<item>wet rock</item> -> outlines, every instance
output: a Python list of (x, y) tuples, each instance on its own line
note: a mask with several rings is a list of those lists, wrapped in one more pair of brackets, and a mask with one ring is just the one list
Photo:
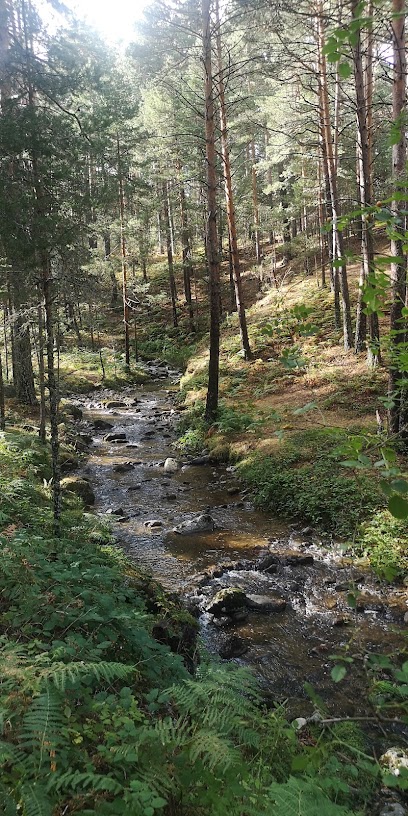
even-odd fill
[(295, 552), (290, 552), (285, 555), (283, 560), (286, 565), (291, 566), (304, 566), (313, 564), (314, 560), (313, 555), (293, 551)]
[(177, 494), (173, 493), (169, 493), (164, 496), (164, 499), (167, 501), (173, 501), (177, 500)]
[(283, 612), (287, 605), (286, 600), (278, 596), (256, 595), (251, 594), (246, 596), (246, 604), (250, 610), (262, 613)]
[(78, 457), (71, 453), (63, 449), (60, 454), (60, 463), (62, 472), (68, 472), (74, 470), (78, 467), (79, 461)]
[(240, 493), (240, 488), (237, 486), (232, 487), (228, 488), (227, 493), (232, 496), (237, 494)]
[(208, 532), (213, 532), (216, 526), (215, 521), (209, 513), (203, 513), (190, 520), (186, 520), (174, 528), (173, 532), (182, 535), (198, 534)]
[(380, 756), (379, 761), (381, 766), (389, 769), (394, 776), (399, 776), (401, 769), (408, 769), (408, 749), (393, 746)]
[(135, 465), (131, 462), (122, 462), (124, 463), (120, 463), (116, 464), (113, 468), (114, 473), (125, 473), (133, 470)]
[(75, 420), (81, 420), (83, 416), (82, 409), (78, 406), (72, 403), (63, 403), (62, 408), (63, 412), (69, 415)]
[(156, 433), (156, 431), (154, 430), (149, 430), (144, 433), (143, 438), (148, 438), (153, 437)]
[(384, 609), (384, 605), (379, 598), (374, 595), (370, 595), (369, 593), (365, 593), (358, 596), (356, 600), (356, 611), (361, 612), (369, 611), (382, 612)]
[(163, 525), (163, 521), (158, 519), (154, 519), (150, 520), (146, 520), (144, 523), (144, 526), (150, 528), (150, 529), (161, 528)]
[(384, 805), (379, 813), (379, 816), (407, 816), (408, 811), (401, 803), (397, 802), (389, 802)]
[(408, 625), (408, 613), (407, 611), (404, 615), (403, 619), (404, 623), (407, 623)]
[(246, 607), (246, 596), (242, 589), (231, 587), (220, 589), (206, 607), (206, 611), (215, 616), (215, 617), (219, 617), (240, 611)]
[(142, 486), (140, 483), (138, 483), (128, 487), (128, 492), (136, 491), (141, 490)]
[(95, 419), (93, 423), (94, 429), (97, 431), (104, 430), (108, 430), (113, 427), (113, 423), (107, 421), (102, 419)]
[(349, 590), (350, 588), (350, 584), (347, 582), (341, 582), (336, 584), (335, 585), (335, 590), (338, 592), (345, 592)]
[(278, 568), (278, 561), (277, 556), (270, 554), (264, 556), (257, 562), (256, 567), (257, 570), (262, 572), (275, 573)]
[(71, 493), (76, 495), (81, 498), (85, 506), (92, 506), (95, 501), (95, 496), (90, 482), (86, 479), (79, 476), (69, 476), (61, 480), (61, 489), (63, 493)]
[(112, 432), (114, 433), (109, 433), (104, 437), (104, 441), (109, 442), (116, 442), (120, 441), (125, 442), (127, 441), (125, 432)]
[(106, 409), (124, 408), (128, 407), (126, 403), (124, 401), (113, 400), (105, 402)]
[(122, 507), (121, 507), (113, 509), (111, 508), (110, 508), (105, 512), (108, 514), (120, 516), (122, 516), (124, 515), (124, 511)]
[(231, 635), (224, 640), (219, 649), (219, 654), (221, 658), (226, 660), (240, 657), (248, 651), (250, 645), (248, 641), (237, 635)]
[(176, 473), (180, 469), (180, 465), (178, 461), (176, 459), (172, 458), (167, 458), (164, 463), (164, 471), (167, 473)]
[(340, 615), (336, 617), (333, 621), (332, 626), (335, 627), (342, 627), (346, 626), (351, 625), (352, 621), (352, 619), (349, 615), (343, 614), (345, 615)]
[(189, 461), (187, 465), (194, 466), (204, 466), (209, 464), (210, 463), (210, 459), (209, 455), (203, 455), (194, 458)]

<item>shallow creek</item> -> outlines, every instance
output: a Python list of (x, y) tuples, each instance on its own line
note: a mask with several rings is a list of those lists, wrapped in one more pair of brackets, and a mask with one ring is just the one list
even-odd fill
[[(209, 650), (217, 653), (230, 635), (239, 635), (250, 647), (238, 661), (254, 668), (272, 699), (289, 700), (291, 712), (297, 717), (312, 710), (302, 687), (307, 680), (335, 713), (359, 715), (365, 711), (364, 680), (355, 668), (338, 686), (329, 677), (333, 663), (329, 655), (341, 653), (346, 644), (351, 644), (350, 654), (364, 654), (367, 650), (382, 652), (401, 645), (407, 601), (406, 590), (386, 588), (362, 568), (343, 557), (339, 549), (325, 549), (317, 538), (255, 510), (230, 467), (209, 464), (188, 465), (189, 457), (178, 457), (172, 446), (178, 414), (174, 409), (172, 395), (178, 387), (162, 368), (151, 372), (162, 377), (146, 385), (126, 389), (117, 394), (107, 390), (77, 401), (83, 410), (82, 429), (92, 434), (93, 440), (88, 459), (80, 472), (91, 481), (96, 496), (95, 511), (99, 514), (109, 514), (116, 539), (137, 564), (152, 574), (168, 589), (190, 598), (201, 608), (201, 634)], [(287, 601), (284, 611), (263, 613), (249, 610), (246, 620), (224, 627), (203, 609), (219, 589), (232, 586), (242, 588), (247, 594), (280, 597)], [(173, 532), (173, 527), (208, 510), (216, 524), (216, 530), (207, 533), (182, 535)], [(267, 572), (256, 569), (258, 559), (270, 551), (277, 556), (277, 571)], [(164, 473), (164, 459), (174, 457), (186, 462), (176, 474)], [(362, 592), (356, 611), (346, 603), (349, 589)], [(125, 442), (104, 441), (109, 432), (126, 434)], [(211, 577), (211, 567), (228, 564), (222, 575)], [(111, 424), (111, 428), (95, 430), (101, 420)], [(123, 404), (108, 408), (109, 401)]]

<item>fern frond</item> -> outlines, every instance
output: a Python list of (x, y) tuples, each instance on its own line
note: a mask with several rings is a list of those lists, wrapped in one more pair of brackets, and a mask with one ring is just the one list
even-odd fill
[(74, 683), (83, 676), (90, 675), (92, 679), (99, 682), (104, 680), (109, 684), (116, 680), (125, 679), (128, 675), (137, 673), (135, 666), (127, 665), (121, 663), (102, 661), (97, 663), (95, 662), (83, 663), (85, 662), (58, 663), (46, 668), (42, 671), (41, 676), (45, 679), (52, 682), (59, 691), (64, 692), (68, 681)]
[(218, 768), (223, 772), (240, 760), (239, 750), (213, 731), (200, 730), (196, 733), (191, 742), (189, 755), (193, 763), (200, 759), (206, 767), (213, 771)]
[(39, 750), (40, 754), (39, 763), (41, 765), (43, 753), (50, 750), (57, 742), (62, 727), (64, 723), (64, 717), (62, 711), (62, 701), (60, 697), (51, 686), (46, 686), (43, 693), (34, 698), (23, 720), (21, 735), (21, 743), (24, 747), (28, 747)]
[(319, 787), (317, 780), (291, 777), (285, 784), (274, 783), (269, 790), (271, 801), (271, 809), (267, 811), (270, 816), (280, 816), (284, 813), (287, 816), (330, 816), (354, 816), (347, 808), (333, 803)]
[(4, 741), (0, 741), (0, 767), (6, 763), (11, 762), (16, 765), (24, 761), (27, 756), (14, 745), (10, 743)]
[(10, 793), (6, 786), (0, 783), (0, 813), (4, 816), (17, 816), (17, 805), (14, 799)]
[(53, 805), (43, 788), (36, 784), (25, 783), (21, 788), (20, 793), (23, 810), (23, 816), (52, 816), (53, 810)]
[(123, 789), (122, 785), (112, 778), (107, 776), (90, 772), (68, 771), (66, 773), (51, 778), (48, 785), (48, 790), (52, 790), (59, 791), (63, 790), (69, 792), (73, 790), (78, 790), (94, 792), (99, 792), (106, 791), (116, 795), (121, 793)]

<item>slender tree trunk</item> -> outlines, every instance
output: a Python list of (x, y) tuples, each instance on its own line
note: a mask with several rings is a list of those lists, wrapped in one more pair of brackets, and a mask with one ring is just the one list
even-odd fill
[(220, 269), (219, 265), (217, 227), (216, 218), (217, 211), (216, 190), (217, 192), (214, 107), (212, 65), (211, 14), (210, 16), (211, 0), (202, 0), (203, 48), (204, 77), (205, 119), (206, 160), (207, 214), (206, 246), (209, 272), (210, 294), (210, 353), (205, 418), (209, 423), (215, 420), (218, 408), (219, 380), (220, 315)]
[(39, 436), (40, 440), (44, 443), (46, 442), (46, 402), (45, 379), (44, 346), (44, 330), (43, 307), (42, 298), (41, 298), (38, 305), (38, 357), (39, 379), (40, 405), (40, 413)]
[(254, 137), (252, 139), (250, 144), (251, 158), (251, 169), (252, 191), (253, 208), (254, 228), (254, 235), (256, 258), (257, 264), (261, 265), (261, 248), (260, 239), (259, 216), (259, 208), (257, 186), (256, 164), (255, 145)]
[(129, 324), (130, 320), (128, 294), (127, 289), (127, 253), (125, 231), (125, 211), (124, 196), (123, 177), (120, 150), (119, 134), (117, 132), (117, 160), (119, 191), (120, 236), (121, 248), (122, 279), (123, 315), (124, 328), (125, 350), (125, 366), (128, 371), (130, 368), (130, 351)]
[[(356, 43), (353, 49), (353, 57), (356, 98), (357, 120), (357, 174), (359, 189), (359, 198), (362, 211), (361, 220), (361, 263), (360, 286), (357, 314), (355, 341), (355, 350), (359, 351), (364, 347), (367, 321), (363, 309), (363, 288), (369, 276), (374, 274), (374, 250), (371, 219), (367, 210), (372, 204), (371, 198), (372, 182), (371, 178), (370, 151), (371, 138), (368, 127), (368, 106), (367, 93), (372, 100), (372, 66), (369, 66), (370, 84), (365, 74), (364, 70), (361, 33), (358, 29), (356, 33)], [(368, 350), (368, 361), (371, 366), (378, 362), (379, 354), (379, 328), (377, 315), (370, 315), (368, 320), (370, 339)], [(358, 19), (359, 10), (357, 0), (352, 0), (351, 10), (353, 18)]]
[(191, 283), (192, 271), (190, 235), (184, 186), (182, 178), (182, 168), (179, 159), (177, 165), (179, 180), (180, 214), (181, 220), (182, 256), (185, 300), (188, 308), (190, 332), (195, 332), (194, 317), (194, 312), (192, 300)]
[(166, 237), (167, 253), (170, 296), (172, 311), (173, 327), (178, 327), (177, 306), (177, 294), (174, 273), (173, 250), (173, 244), (171, 234), (170, 214), (169, 207), (168, 185), (167, 182), (163, 182), (162, 188), (163, 198), (163, 217)]
[[(245, 359), (249, 360), (252, 356), (248, 335), (245, 306), (243, 297), (237, 236), (236, 222), (231, 173), (230, 154), (228, 140), (228, 131), (226, 109), (222, 54), (218, 0), (216, 0), (216, 22), (217, 30), (216, 39), (218, 66), (218, 100), (220, 119), (222, 163), (223, 169), (229, 240), (229, 255), (239, 323), (242, 349)], [(258, 257), (259, 247), (259, 234), (258, 232), (257, 247), (257, 262), (261, 262)]]
[(5, 431), (5, 401), (4, 386), (3, 373), (2, 356), (0, 352), (0, 430)]
[[(394, 434), (403, 431), (405, 436), (407, 414), (403, 389), (397, 383), (401, 377), (398, 362), (399, 345), (405, 342), (406, 322), (403, 318), (403, 310), (406, 298), (406, 258), (404, 254), (404, 218), (405, 202), (397, 199), (392, 202), (392, 211), (395, 221), (393, 227), (394, 237), (391, 242), (391, 254), (395, 259), (391, 265), (392, 299), (390, 317), (391, 341), (388, 392), (393, 401), (393, 405), (389, 410), (389, 431)], [(405, 23), (406, 7), (405, 0), (392, 0), (392, 11), (393, 53), (394, 57), (392, 97), (393, 103), (393, 122), (399, 133), (399, 140), (392, 148), (392, 167), (395, 190), (398, 191), (404, 177), (407, 154), (405, 115), (406, 107), (406, 80), (407, 68), (405, 38)]]
[(344, 259), (344, 246), (342, 232), (338, 229), (339, 209), (337, 182), (337, 177), (334, 160), (332, 130), (331, 126), (327, 76), (326, 58), (324, 52), (325, 41), (324, 36), (324, 14), (322, 1), (318, 1), (317, 10), (318, 48), (319, 56), (319, 90), (323, 120), (323, 128), (330, 190), (333, 243), (334, 278), (336, 266), (340, 262), (339, 279), (342, 304), (343, 332), (344, 349), (349, 350), (352, 346), (352, 329), (349, 292), (346, 267)]

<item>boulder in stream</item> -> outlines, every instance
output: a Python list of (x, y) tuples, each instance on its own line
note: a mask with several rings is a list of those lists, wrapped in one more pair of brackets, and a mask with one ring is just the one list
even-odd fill
[(113, 471), (116, 473), (125, 473), (133, 470), (135, 466), (132, 462), (122, 462), (124, 463), (119, 463), (115, 465), (114, 464)]
[(286, 600), (278, 596), (250, 594), (246, 596), (246, 604), (250, 610), (263, 613), (283, 612), (287, 605)]
[(113, 423), (107, 421), (99, 418), (94, 420), (93, 425), (95, 430), (97, 431), (104, 430), (108, 430), (112, 428), (113, 427)]
[(124, 408), (128, 408), (127, 404), (123, 401), (116, 400), (112, 400), (110, 401), (106, 401), (105, 406), (109, 411), (109, 409)]
[(61, 489), (63, 493), (71, 493), (76, 495), (81, 498), (85, 506), (90, 506), (94, 504), (95, 500), (95, 495), (93, 491), (92, 486), (88, 480), (79, 476), (68, 476), (61, 480)]
[(240, 657), (248, 651), (250, 645), (249, 641), (235, 634), (225, 638), (219, 649), (219, 654), (222, 659), (231, 659)]
[(71, 416), (75, 420), (81, 420), (83, 416), (83, 412), (81, 408), (77, 405), (75, 403), (63, 402), (61, 407), (63, 412)]
[(238, 611), (245, 608), (247, 599), (245, 593), (240, 588), (234, 587), (228, 587), (218, 591), (206, 607), (206, 611), (216, 617), (221, 617), (225, 615), (232, 615)]
[(212, 516), (208, 513), (203, 513), (192, 519), (184, 521), (173, 529), (173, 532), (182, 535), (188, 535), (213, 532), (216, 527), (216, 524)]
[(176, 473), (180, 469), (180, 465), (178, 461), (176, 459), (172, 458), (167, 458), (164, 463), (164, 471), (167, 473), (171, 474)]
[(114, 433), (109, 433), (104, 437), (104, 441), (109, 442), (125, 442), (127, 441), (125, 432), (112, 432)]

